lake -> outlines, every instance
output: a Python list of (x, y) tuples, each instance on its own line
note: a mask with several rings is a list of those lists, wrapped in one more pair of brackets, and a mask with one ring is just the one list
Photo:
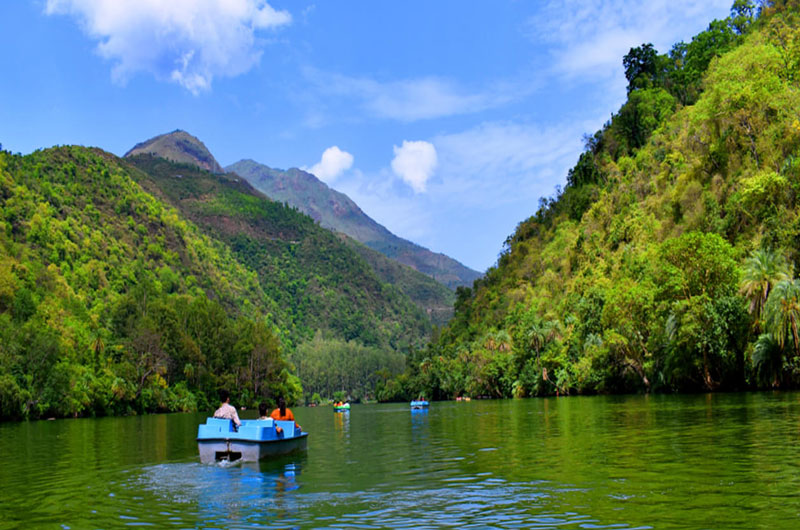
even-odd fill
[[(178, 414), (0, 424), (0, 528), (118, 528), (122, 527), (193, 528), (642, 528), (800, 529), (800, 393), (744, 393), (682, 396), (613, 396), (432, 403), (429, 411), (413, 412), (404, 404), (354, 405), (348, 414), (335, 414), (330, 407), (292, 408), (299, 423), (310, 434), (307, 453), (258, 464), (200, 465), (195, 435), (206, 414)], [(255, 417), (254, 411), (245, 411), (241, 417)]]

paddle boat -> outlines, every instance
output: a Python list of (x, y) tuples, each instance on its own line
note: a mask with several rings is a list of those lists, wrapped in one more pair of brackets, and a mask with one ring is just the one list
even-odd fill
[(205, 424), (199, 424), (197, 439), (201, 462), (209, 464), (219, 460), (254, 462), (272, 456), (285, 454), (306, 449), (308, 433), (304, 432), (292, 421), (282, 421), (270, 419), (262, 420), (242, 420), (242, 424), (236, 430), (232, 420), (208, 417)]
[(345, 404), (338, 405), (334, 405), (334, 412), (348, 412), (350, 409), (350, 404), (348, 403), (343, 403)]
[(429, 402), (427, 400), (421, 399), (417, 399), (419, 400), (412, 400), (410, 404), (412, 410), (417, 410), (421, 409), (426, 408), (429, 406)]

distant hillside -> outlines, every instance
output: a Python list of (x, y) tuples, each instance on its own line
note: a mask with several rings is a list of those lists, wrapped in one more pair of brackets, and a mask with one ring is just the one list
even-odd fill
[(444, 326), (453, 315), (453, 307), (456, 297), (454, 292), (444, 285), (408, 266), (402, 264), (370, 248), (348, 236), (340, 233), (339, 236), (342, 241), (360, 255), (372, 268), (381, 281), (391, 284), (399, 289), (428, 314), (432, 323), (438, 326)]
[(387, 256), (413, 268), (429, 276), (452, 289), (461, 286), (469, 286), (482, 275), (444, 254), (434, 252), (396, 236), (368, 216), (346, 195), (330, 188), (310, 173), (294, 168), (285, 171), (274, 169), (251, 160), (243, 160), (226, 167), (226, 170), (234, 172), (246, 179), (255, 187), (276, 201), (285, 202), (296, 207), (316, 220), (324, 227), (344, 233)]
[(224, 173), (223, 169), (201, 141), (195, 137), (182, 130), (177, 130), (170, 133), (160, 135), (136, 145), (123, 156), (128, 157), (143, 154), (150, 154), (179, 163), (189, 163), (214, 173)]
[[(380, 281), (392, 285), (405, 295), (429, 316), (431, 323), (438, 325), (444, 325), (452, 314), (452, 307), (455, 297), (453, 291), (422, 273), (412, 268), (393, 261), (382, 254), (373, 251), (347, 238), (341, 241), (356, 252), (370, 265)], [(128, 152), (125, 156), (139, 165), (136, 161), (142, 156), (144, 161), (149, 157), (156, 157), (174, 161), (178, 158), (183, 158), (181, 163), (207, 170), (203, 161), (211, 161), (216, 164), (213, 156), (198, 139), (181, 130), (154, 138), (139, 144)], [(248, 194), (261, 194), (243, 179), (239, 185)], [(224, 176), (219, 179), (226, 183), (239, 182), (240, 176)], [(310, 180), (319, 182), (313, 175), (306, 174)], [(147, 168), (160, 167), (154, 164), (147, 164)], [(221, 168), (216, 174), (223, 174)], [(346, 196), (339, 194), (347, 201)]]
[(238, 261), (257, 273), (260, 286), (280, 307), (275, 317), (295, 344), (308, 340), (319, 330), (328, 336), (381, 348), (403, 350), (411, 345), (420, 345), (431, 330), (430, 318), (398, 288), (382, 281), (363, 258), (331, 232), (319, 226), (309, 217), (293, 208), (266, 198), (246, 181), (232, 173), (216, 175), (188, 164), (178, 164), (150, 155), (137, 155), (126, 159), (141, 171), (134, 174), (138, 182), (149, 192), (175, 207), (211, 237), (226, 243)]

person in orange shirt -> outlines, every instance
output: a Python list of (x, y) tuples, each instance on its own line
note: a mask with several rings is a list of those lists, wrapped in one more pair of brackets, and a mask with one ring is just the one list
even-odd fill
[[(286, 403), (284, 398), (280, 397), (278, 400), (278, 408), (274, 409), (270, 415), (271, 418), (275, 420), (286, 421), (294, 421), (294, 417), (292, 411), (286, 407)], [(277, 427), (277, 430), (280, 434), (283, 430), (279, 427)], [(295, 421), (295, 425), (298, 429), (300, 427)]]

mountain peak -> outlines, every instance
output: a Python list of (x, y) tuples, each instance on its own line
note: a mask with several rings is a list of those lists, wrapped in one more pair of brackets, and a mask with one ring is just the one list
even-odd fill
[(206, 147), (202, 141), (183, 130), (177, 129), (175, 131), (157, 136), (136, 145), (123, 156), (129, 157), (141, 154), (149, 154), (170, 160), (174, 162), (191, 164), (214, 173), (224, 173), (223, 169)]

